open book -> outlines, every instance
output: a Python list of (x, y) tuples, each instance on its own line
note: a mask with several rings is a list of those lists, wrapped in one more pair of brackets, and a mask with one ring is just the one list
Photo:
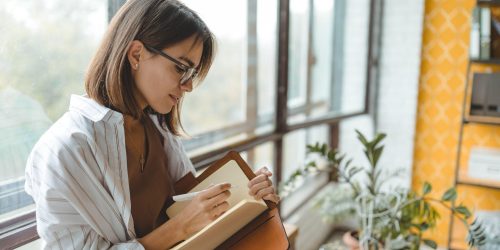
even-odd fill
[[(249, 193), (248, 183), (251, 175), (255, 176), (251, 170), (236, 152), (231, 152), (223, 159), (210, 167), (197, 178), (198, 182), (194, 187), (189, 189), (189, 192), (201, 191), (207, 188), (212, 184), (217, 184), (225, 182), (229, 182), (233, 186), (237, 186), (230, 189), (231, 194), (227, 201), (230, 207), (226, 212), (214, 221), (184, 241), (173, 247), (172, 249), (214, 249), (219, 246), (264, 212), (269, 211), (269, 206), (262, 200), (256, 201)], [(180, 212), (188, 205), (190, 201), (179, 201), (170, 206), (165, 213), (171, 218)]]

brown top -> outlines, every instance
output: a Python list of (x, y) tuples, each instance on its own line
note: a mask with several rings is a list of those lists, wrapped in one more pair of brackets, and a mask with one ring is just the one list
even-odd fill
[(125, 136), (128, 171), (132, 215), (134, 222), (135, 230), (137, 237), (143, 237), (168, 220), (165, 212), (168, 199), (174, 194), (173, 182), (168, 171), (167, 161), (167, 157), (163, 149), (164, 140), (161, 134), (148, 116), (137, 120), (131, 116), (125, 115), (124, 118)]

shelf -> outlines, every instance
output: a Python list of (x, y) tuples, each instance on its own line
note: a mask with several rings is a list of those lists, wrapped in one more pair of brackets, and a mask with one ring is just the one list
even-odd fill
[(469, 177), (462, 175), (457, 179), (457, 184), (464, 185), (474, 186), (478, 187), (494, 189), (500, 190), (500, 183), (499, 181), (487, 180)]
[(466, 124), (478, 124), (494, 126), (500, 126), (500, 118), (496, 118), (486, 117), (487, 118), (479, 117), (469, 117), (465, 119), (463, 119), (463, 123)]
[(482, 7), (493, 6), (500, 6), (500, 0), (477, 0), (477, 5)]
[(470, 61), (471, 63), (480, 64), (493, 64), (500, 65), (500, 59), (494, 58), (496, 59), (471, 59)]

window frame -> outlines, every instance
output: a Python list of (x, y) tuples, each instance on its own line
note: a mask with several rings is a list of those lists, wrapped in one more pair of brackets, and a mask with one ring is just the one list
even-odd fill
[[(373, 90), (378, 78), (381, 36), (381, 19), (383, 0), (370, 0), (367, 62), (365, 86), (364, 110), (357, 112), (344, 114), (340, 113), (327, 113), (322, 116), (298, 123), (288, 124), (287, 120), (290, 115), (301, 113), (313, 108), (318, 103), (312, 103), (291, 109), (287, 109), (288, 97), (288, 70), (289, 46), (290, 0), (278, 0), (278, 41), (276, 97), (274, 117), (267, 117), (264, 121), (275, 120), (274, 131), (254, 136), (212, 149), (206, 152), (191, 156), (191, 159), (197, 170), (203, 168), (221, 157), (230, 150), (241, 152), (250, 150), (259, 145), (270, 142), (274, 144), (274, 153), (275, 179), (279, 181), (283, 180), (282, 172), (283, 164), (283, 139), (286, 134), (296, 130), (309, 128), (323, 124), (329, 125), (330, 145), (334, 147), (338, 146), (339, 122), (346, 119), (362, 115), (373, 115), (373, 108), (376, 96)], [(10, 249), (21, 246), (39, 238), (36, 229), (36, 218), (35, 211), (30, 211), (7, 221), (0, 223), (0, 241), (3, 247)], [(192, 144), (186, 143), (188, 149), (212, 143), (211, 138), (225, 138), (249, 131), (258, 127), (257, 118), (256, 94), (251, 102), (256, 106), (247, 107), (246, 113), (254, 122), (249, 125), (244, 122), (227, 127), (205, 133), (199, 136), (198, 141)], [(254, 23), (248, 22), (249, 35), (256, 32), (257, 0), (248, 0), (249, 16), (253, 10)], [(108, 0), (108, 20), (126, 0)], [(246, 90), (254, 94), (257, 87), (257, 76), (253, 81), (249, 81), (248, 87), (254, 89)], [(251, 57), (252, 51), (256, 51), (256, 43), (246, 48)], [(255, 69), (258, 65), (251, 65), (247, 64), (247, 72)], [(339, 65), (334, 65), (332, 75), (338, 70)], [(297, 206), (291, 211), (290, 216), (301, 207)], [(339, 39), (334, 39), (334, 45), (339, 46), (335, 41)], [(335, 84), (335, 78), (332, 78), (332, 84)], [(314, 0), (310, 0), (310, 5)]]

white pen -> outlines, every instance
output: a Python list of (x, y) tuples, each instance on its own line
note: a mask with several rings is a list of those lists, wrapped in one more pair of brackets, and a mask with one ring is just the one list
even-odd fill
[[(195, 192), (185, 193), (187, 194), (176, 195), (172, 197), (173, 201), (177, 201), (175, 202), (182, 201), (186, 201), (191, 200), (197, 195), (202, 192), (206, 190), (206, 189), (204, 190)], [(228, 189), (236, 188), (239, 186), (235, 185), (230, 185), (232, 186)]]

